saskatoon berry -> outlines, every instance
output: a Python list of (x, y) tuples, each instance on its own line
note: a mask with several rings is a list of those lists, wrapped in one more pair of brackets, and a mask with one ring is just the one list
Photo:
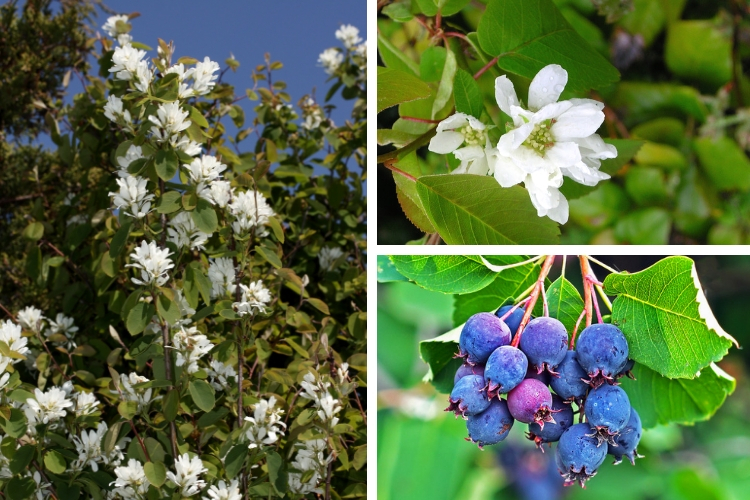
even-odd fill
[(484, 376), (484, 365), (479, 365), (473, 366), (467, 363), (464, 363), (458, 368), (454, 377), (454, 385), (461, 378), (467, 375), (479, 375)]
[(576, 351), (572, 350), (568, 350), (564, 360), (558, 367), (558, 377), (551, 377), (550, 385), (557, 395), (567, 400), (579, 400), (585, 396), (589, 386), (584, 380), (587, 374), (579, 364)]
[(588, 423), (596, 429), (596, 436), (600, 444), (605, 441), (611, 444), (615, 444), (615, 439), (618, 434), (626, 425), (630, 419), (631, 408), (628, 396), (623, 389), (618, 386), (605, 384), (589, 392), (584, 406), (584, 410)]
[(552, 396), (548, 388), (541, 382), (535, 379), (525, 379), (512, 390), (508, 394), (507, 400), (509, 409), (511, 414), (515, 419), (525, 423), (538, 423), (541, 428), (544, 428), (544, 424), (550, 422), (554, 423), (552, 407)]
[(605, 382), (613, 383), (613, 377), (619, 373), (626, 366), (629, 351), (627, 342), (621, 330), (614, 325), (601, 323), (591, 325), (582, 331), (577, 342), (576, 349), (580, 365), (588, 373), (592, 387), (597, 387)]
[(508, 409), (506, 401), (499, 399), (493, 399), (487, 409), (480, 413), (468, 417), (467, 422), (467, 429), (469, 433), (467, 440), (477, 443), (480, 449), (487, 445), (492, 445), (504, 440), (513, 425), (514, 421)]
[(537, 446), (543, 451), (542, 444), (558, 441), (564, 430), (573, 425), (574, 417), (573, 411), (570, 404), (565, 403), (563, 399), (556, 395), (552, 395), (552, 404), (551, 408), (554, 413), (554, 422), (548, 423), (542, 427), (536, 423), (529, 424), (529, 431), (527, 434), (528, 439), (533, 440)]
[(485, 380), (481, 375), (468, 375), (460, 379), (455, 385), (449, 397), (449, 407), (444, 411), (453, 411), (457, 416), (460, 415), (466, 419), (468, 416), (477, 414), (483, 411), (489, 407), (490, 401), (486, 396), (484, 392)]
[(497, 348), (489, 357), (485, 366), (484, 377), (487, 384), (487, 394), (489, 398), (493, 398), (498, 395), (506, 393), (513, 389), (524, 379), (528, 366), (528, 362), (526, 356), (519, 349), (508, 345)]
[(531, 365), (535, 366), (538, 373), (547, 370), (554, 374), (554, 369), (564, 360), (567, 350), (568, 335), (564, 325), (556, 319), (547, 317), (540, 317), (532, 320), (527, 324), (522, 334), (519, 347), (527, 356)]
[(533, 366), (529, 365), (526, 374), (525, 378), (532, 378), (538, 380), (542, 382), (546, 385), (550, 385), (550, 380), (555, 377), (552, 377), (549, 372), (545, 371), (541, 373), (537, 373), (537, 370)]
[(627, 457), (633, 466), (636, 458), (642, 458), (637, 451), (637, 446), (642, 435), (642, 427), (640, 417), (635, 409), (631, 408), (630, 418), (627, 424), (615, 438), (616, 446), (608, 443), (608, 453), (615, 457), (615, 464), (619, 464), (622, 460), (623, 456)]
[[(510, 329), (511, 335), (515, 335), (525, 313), (524, 309), (519, 307), (514, 310), (508, 317), (503, 320)], [(496, 311), (495, 315), (500, 318), (501, 318), (510, 311), (513, 307), (512, 305), (508, 305), (502, 307)]]
[(494, 350), (501, 346), (509, 344), (511, 339), (511, 332), (507, 325), (492, 313), (479, 313), (470, 317), (465, 324), (461, 332), (459, 342), (459, 357), (466, 357), (467, 362), (472, 365), (476, 364), (485, 363), (487, 359)]
[(633, 380), (635, 380), (635, 376), (633, 375), (632, 370), (635, 364), (635, 361), (629, 358), (625, 365), (616, 376), (617, 379), (622, 378), (624, 375)]
[(564, 480), (565, 485), (568, 486), (577, 482), (583, 487), (585, 482), (596, 474), (598, 468), (603, 462), (606, 456), (606, 448), (598, 446), (597, 440), (591, 436), (593, 430), (588, 423), (580, 423), (567, 428), (561, 436), (556, 451), (556, 460), (560, 473)]

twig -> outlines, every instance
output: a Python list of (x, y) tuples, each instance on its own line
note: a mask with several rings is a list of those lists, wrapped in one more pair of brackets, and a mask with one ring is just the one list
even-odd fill
[(497, 56), (492, 59), (472, 77), (476, 80), (480, 77), (488, 70), (497, 63), (499, 56)]
[(592, 315), (593, 313), (591, 305), (592, 296), (591, 295), (591, 289), (588, 285), (586, 277), (590, 274), (590, 267), (586, 256), (580, 254), (579, 260), (584, 283), (584, 309), (586, 313), (586, 327), (590, 326), (592, 323)]
[(544, 281), (550, 270), (555, 258), (554, 254), (546, 256), (536, 283), (535, 284), (527, 303), (524, 315), (521, 321), (511, 344), (514, 347), (518, 347), (521, 335), (526, 326), (529, 321), (535, 305), (538, 298), (541, 293), (544, 286)]
[(400, 169), (397, 168), (393, 165), (398, 161), (395, 159), (389, 159), (384, 162), (383, 165), (390, 170), (399, 174), (407, 178), (412, 181), (416, 182), (417, 178), (413, 176)]
[(737, 101), (737, 107), (744, 108), (744, 100), (741, 85), (741, 77), (742, 73), (741, 68), (742, 61), (740, 55), (740, 23), (742, 19), (742, 14), (737, 0), (731, 0), (730, 5), (732, 12), (732, 65), (733, 85)]
[(436, 232), (437, 233), (431, 233), (428, 237), (426, 241), (426, 245), (439, 245), (441, 240), (441, 238), (440, 234)]

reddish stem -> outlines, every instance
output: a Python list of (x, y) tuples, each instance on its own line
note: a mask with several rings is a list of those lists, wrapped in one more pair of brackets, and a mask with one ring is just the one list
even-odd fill
[(591, 280), (590, 285), (592, 299), (597, 316), (598, 321), (599, 323), (603, 323), (603, 321), (598, 302), (598, 300), (596, 297), (594, 287), (595, 287), (595, 283)]
[(412, 181), (416, 182), (416, 178), (413, 176), (397, 168), (393, 165), (397, 161), (394, 159), (387, 161), (383, 163), (384, 166), (390, 170), (399, 174), (411, 180)]
[(495, 57), (492, 59), (472, 77), (476, 80), (480, 77), (489, 69), (497, 63), (499, 57)]
[(517, 304), (515, 305), (507, 312), (502, 316), (499, 318), (503, 321), (509, 317), (513, 312), (521, 306), (527, 303), (530, 297), (527, 297), (527, 298), (521, 301)]
[(586, 327), (590, 326), (592, 323), (592, 300), (591, 287), (588, 286), (587, 279), (591, 272), (588, 260), (585, 255), (580, 255), (579, 259), (584, 285), (584, 310), (586, 313)]
[(575, 345), (575, 341), (578, 329), (581, 321), (586, 311), (584, 307), (575, 324), (570, 341), (569, 346), (569, 350), (573, 350)]
[(525, 312), (511, 345), (514, 347), (518, 347), (522, 333), (530, 319), (534, 307), (539, 296), (543, 291), (544, 281), (550, 270), (555, 258), (555, 255), (547, 255), (540, 271), (539, 277), (529, 297), (526, 305)]
[(454, 37), (462, 39), (468, 42), (468, 38), (464, 34), (456, 32), (444, 32), (444, 36), (450, 37)]
[(407, 116), (401, 116), (400, 118), (404, 120), (420, 123), (432, 124), (436, 124), (441, 122), (441, 120), (437, 120), (425, 119), (415, 117)]

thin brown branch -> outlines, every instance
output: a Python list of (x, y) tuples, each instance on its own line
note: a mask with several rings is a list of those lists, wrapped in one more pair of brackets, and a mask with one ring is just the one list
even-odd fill
[(498, 59), (498, 55), (492, 59), (473, 76), (475, 80), (479, 79), (484, 73), (497, 63)]

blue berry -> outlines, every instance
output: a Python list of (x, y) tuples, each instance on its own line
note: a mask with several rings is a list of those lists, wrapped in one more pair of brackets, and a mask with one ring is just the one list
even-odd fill
[(631, 407), (628, 396), (623, 389), (618, 386), (605, 384), (590, 391), (584, 405), (584, 411), (588, 423), (596, 429), (596, 436), (600, 443), (606, 441), (611, 444), (615, 444), (615, 439), (619, 432), (625, 427), (629, 420), (631, 411)]
[(470, 317), (466, 322), (461, 332), (459, 342), (459, 357), (465, 357), (470, 365), (485, 363), (492, 352), (499, 347), (511, 343), (511, 332), (507, 325), (492, 313), (479, 313)]
[(551, 409), (552, 401), (552, 396), (546, 385), (535, 379), (525, 379), (512, 390), (508, 394), (507, 400), (509, 409), (511, 414), (515, 419), (525, 423), (537, 423), (543, 428), (545, 423), (550, 422), (554, 422)]
[(485, 384), (484, 377), (477, 375), (468, 375), (458, 380), (450, 394), (449, 399), (449, 407), (444, 411), (453, 411), (457, 416), (460, 415), (465, 418), (480, 413), (489, 407), (490, 401), (486, 396), (484, 390)]
[(635, 364), (635, 361), (629, 358), (625, 365), (616, 376), (617, 379), (622, 378), (624, 375), (633, 380), (636, 380), (635, 376), (633, 375), (632, 370)]
[(590, 425), (586, 423), (578, 423), (565, 430), (561, 436), (556, 451), (556, 463), (566, 486), (573, 484), (577, 481), (583, 488), (586, 481), (595, 475), (599, 467), (603, 462), (606, 456), (606, 448), (598, 446), (597, 440), (591, 435), (593, 431)]
[(519, 347), (527, 356), (531, 365), (535, 367), (538, 373), (547, 370), (554, 374), (554, 370), (564, 360), (568, 345), (568, 335), (564, 325), (556, 319), (548, 317), (540, 317), (532, 320), (527, 324), (522, 334)]
[(601, 323), (590, 325), (582, 331), (577, 341), (576, 349), (580, 365), (588, 374), (592, 387), (597, 387), (603, 383), (614, 383), (614, 377), (626, 366), (629, 351), (627, 341), (621, 330), (614, 325)]
[[(510, 329), (511, 335), (515, 335), (526, 311), (520, 307), (514, 310), (507, 318), (503, 320)], [(496, 311), (495, 315), (500, 318), (501, 318), (511, 310), (515, 306), (509, 305), (502, 307)]]
[(508, 409), (506, 401), (499, 399), (493, 399), (487, 409), (480, 413), (468, 417), (467, 422), (467, 429), (470, 437), (466, 439), (478, 444), (480, 449), (487, 445), (492, 445), (504, 440), (513, 425), (514, 421)]
[(454, 376), (454, 385), (461, 378), (468, 375), (479, 375), (484, 376), (485, 365), (477, 365), (473, 366), (467, 363), (463, 363), (457, 370)]
[(558, 377), (551, 377), (550, 385), (557, 395), (566, 400), (574, 400), (578, 401), (584, 397), (589, 388), (588, 384), (583, 379), (587, 378), (587, 373), (583, 369), (578, 362), (577, 353), (573, 350), (568, 350), (564, 360), (558, 367)]
[(572, 406), (556, 395), (552, 395), (552, 403), (551, 410), (554, 414), (553, 417), (554, 421), (546, 424), (542, 427), (536, 423), (529, 424), (529, 431), (527, 434), (527, 438), (534, 441), (537, 446), (543, 451), (542, 444), (558, 441), (564, 430), (573, 425), (574, 417)]
[(631, 464), (635, 465), (635, 458), (644, 458), (638, 454), (637, 449), (642, 433), (642, 427), (640, 417), (635, 409), (631, 408), (630, 418), (626, 426), (620, 432), (615, 439), (616, 447), (608, 443), (608, 453), (615, 457), (615, 464), (619, 464), (624, 456), (628, 458)]
[(514, 388), (524, 379), (528, 366), (528, 362), (526, 357), (522, 351), (510, 345), (497, 348), (489, 357), (485, 366), (484, 377), (487, 383), (487, 394), (489, 398), (493, 398), (499, 394), (507, 393)]
[(539, 374), (533, 366), (529, 365), (527, 371), (525, 378), (532, 378), (538, 380), (542, 382), (546, 385), (550, 385), (551, 379), (553, 378), (549, 372), (545, 371)]

